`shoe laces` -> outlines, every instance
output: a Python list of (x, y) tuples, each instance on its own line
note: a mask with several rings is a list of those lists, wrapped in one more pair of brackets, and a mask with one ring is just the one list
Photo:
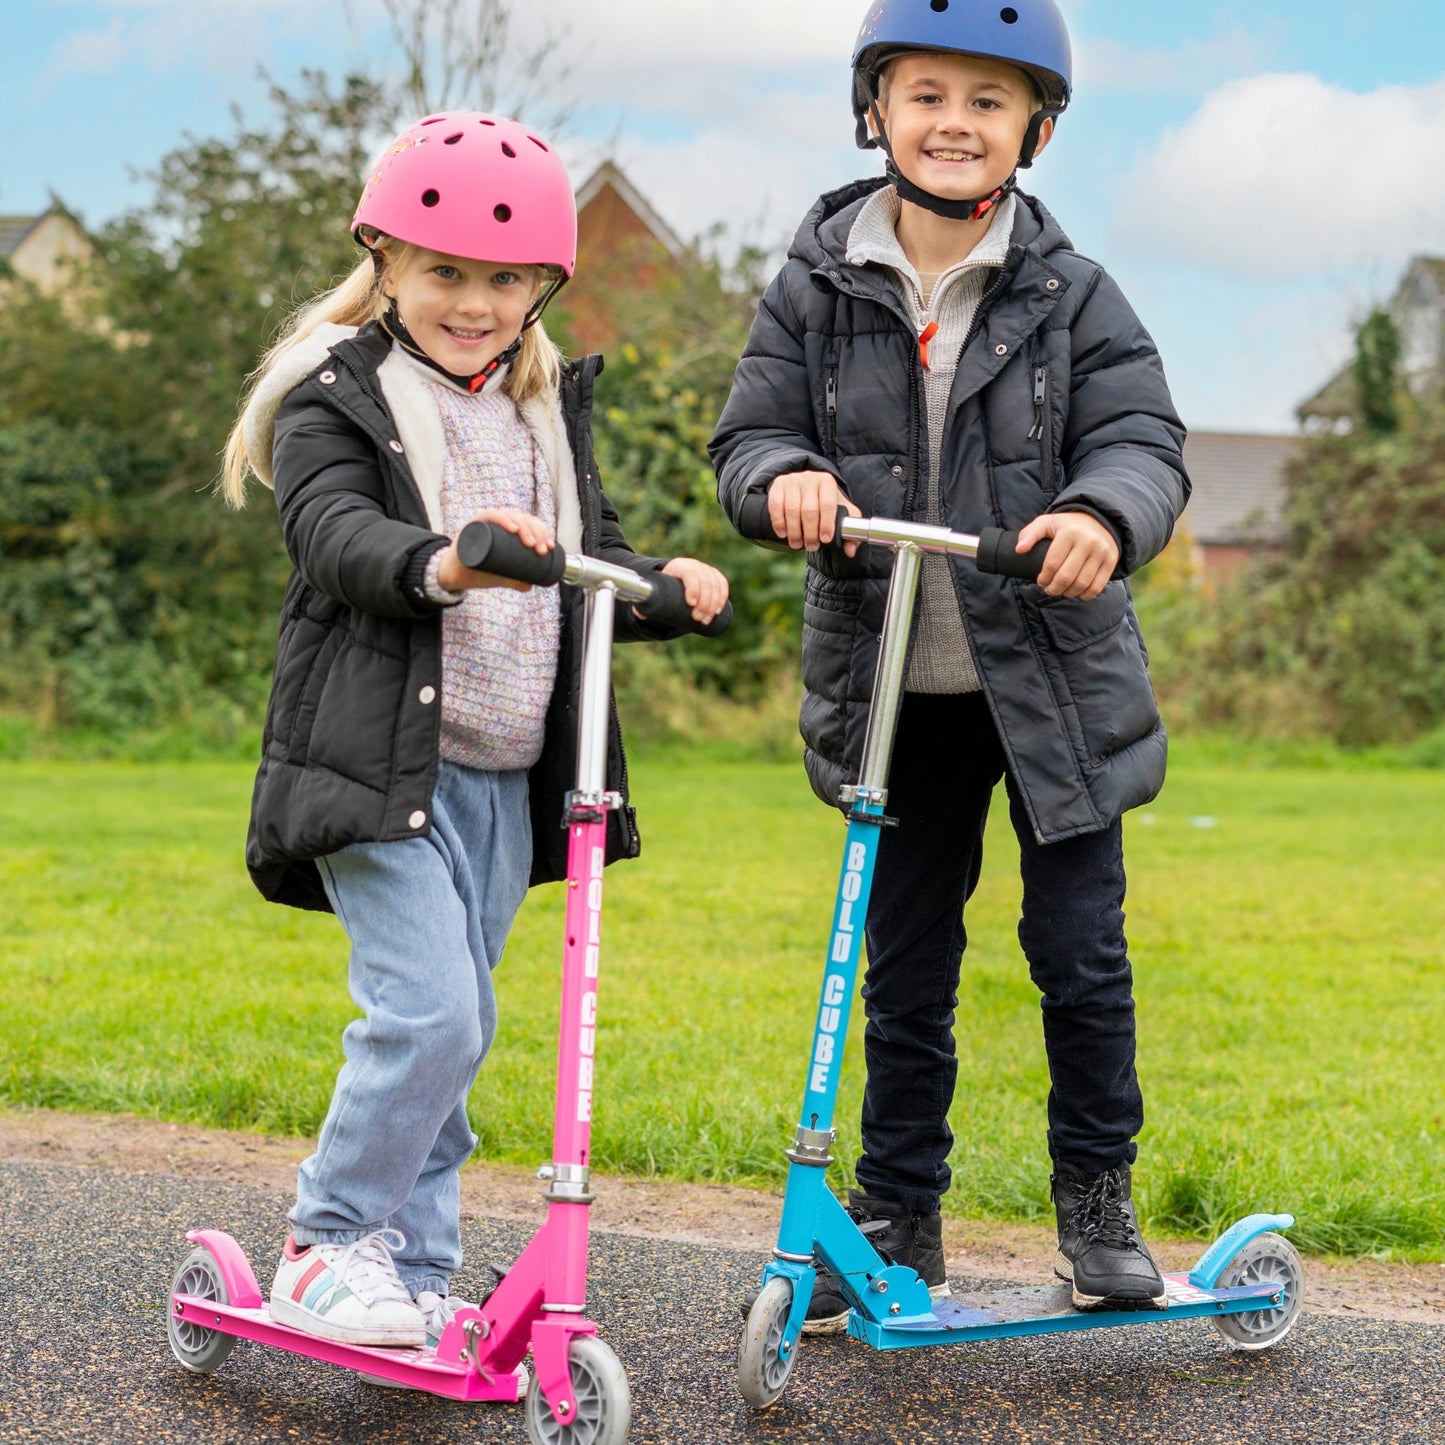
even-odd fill
[(410, 1302), (410, 1295), (398, 1277), (393, 1256), (405, 1246), (405, 1237), (395, 1229), (376, 1230), (344, 1246), (338, 1246), (339, 1253), (329, 1262), (339, 1282), (366, 1303), (372, 1304), (397, 1300)]
[(1125, 1192), (1120, 1171), (1110, 1170), (1086, 1179), (1084, 1191), (1069, 1219), (1069, 1225), (1091, 1242), (1117, 1249), (1133, 1249), (1137, 1239), (1137, 1233), (1129, 1208), (1129, 1195)]

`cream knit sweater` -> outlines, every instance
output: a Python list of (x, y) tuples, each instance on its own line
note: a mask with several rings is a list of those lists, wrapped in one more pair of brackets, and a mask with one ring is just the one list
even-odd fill
[[(925, 522), (943, 524), (940, 496), (940, 460), (949, 398), (959, 357), (983, 295), (1007, 256), (1017, 202), (1011, 194), (996, 209), (987, 233), (968, 256), (938, 276), (920, 276), (904, 252), (895, 232), (902, 205), (894, 188), (885, 186), (868, 197), (849, 234), (846, 260), (855, 267), (873, 263), (889, 270), (918, 334), (934, 321), (939, 327), (928, 347), (929, 368), (924, 371), (925, 415), (928, 465)], [(924, 555), (914, 639), (905, 686), (908, 691), (924, 693), (964, 693), (981, 689), (951, 574), (950, 558), (939, 554)]]

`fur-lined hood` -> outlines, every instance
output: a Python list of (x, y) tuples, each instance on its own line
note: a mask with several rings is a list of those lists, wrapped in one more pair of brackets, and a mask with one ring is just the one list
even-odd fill
[[(445, 536), (440, 492), (446, 463), (445, 439), (441, 419), (420, 365), (396, 346), (375, 372), (388, 410), (394, 421), (432, 529)], [(325, 362), (334, 347), (358, 334), (358, 328), (325, 322), (279, 358), (260, 379), (243, 412), (243, 432), (250, 468), (267, 488), (274, 490), (272, 455), (277, 414), (286, 397)], [(551, 478), (557, 509), (557, 539), (565, 552), (581, 551), (582, 521), (575, 464), (565, 431), (558, 394), (553, 390), (518, 405), (518, 412), (534, 436)], [(488, 391), (500, 386), (506, 374), (503, 368), (488, 382)]]

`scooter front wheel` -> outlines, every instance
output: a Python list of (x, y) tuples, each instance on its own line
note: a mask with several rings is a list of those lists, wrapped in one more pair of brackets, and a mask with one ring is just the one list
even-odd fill
[(1219, 1288), (1231, 1288), (1257, 1284), (1275, 1284), (1282, 1290), (1283, 1302), (1278, 1306), (1213, 1317), (1213, 1322), (1235, 1350), (1256, 1351), (1274, 1346), (1288, 1333), (1301, 1309), (1303, 1290), (1303, 1265), (1297, 1252), (1289, 1241), (1279, 1234), (1267, 1232), (1250, 1241), (1225, 1266), (1216, 1282)]
[[(236, 1342), (236, 1337), (177, 1317), (172, 1305), (168, 1317), (168, 1334), (172, 1351), (180, 1364), (193, 1373), (208, 1374), (218, 1369), (228, 1356)], [(223, 1304), (229, 1304), (229, 1295), (219, 1267), (211, 1251), (203, 1246), (195, 1248), (178, 1269), (172, 1285), (171, 1295), (183, 1294)]]
[(738, 1359), (738, 1382), (740, 1391), (749, 1405), (757, 1409), (767, 1408), (780, 1396), (790, 1375), (797, 1352), (797, 1345), (785, 1357), (781, 1350), (783, 1335), (793, 1302), (793, 1286), (791, 1280), (776, 1276), (767, 1282), (754, 1301), (747, 1318), (740, 1341)]
[(610, 1347), (592, 1335), (578, 1335), (571, 1340), (568, 1359), (577, 1409), (567, 1423), (557, 1421), (534, 1375), (527, 1392), (525, 1415), (528, 1438), (532, 1445), (623, 1445), (630, 1425), (630, 1390), (624, 1369)]

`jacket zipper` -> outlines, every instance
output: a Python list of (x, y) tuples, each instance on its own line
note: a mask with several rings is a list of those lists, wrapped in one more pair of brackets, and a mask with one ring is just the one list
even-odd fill
[(823, 439), (825, 453), (831, 458), (835, 458), (837, 443), (838, 378), (836, 361), (829, 365), (826, 376), (825, 387), (825, 434)]
[(1042, 485), (1046, 496), (1052, 498), (1054, 491), (1054, 462), (1052, 442), (1051, 412), (1048, 403), (1048, 373), (1045, 367), (1037, 366), (1034, 371), (1034, 424), (1028, 434), (1029, 440), (1039, 440), (1042, 469)]

